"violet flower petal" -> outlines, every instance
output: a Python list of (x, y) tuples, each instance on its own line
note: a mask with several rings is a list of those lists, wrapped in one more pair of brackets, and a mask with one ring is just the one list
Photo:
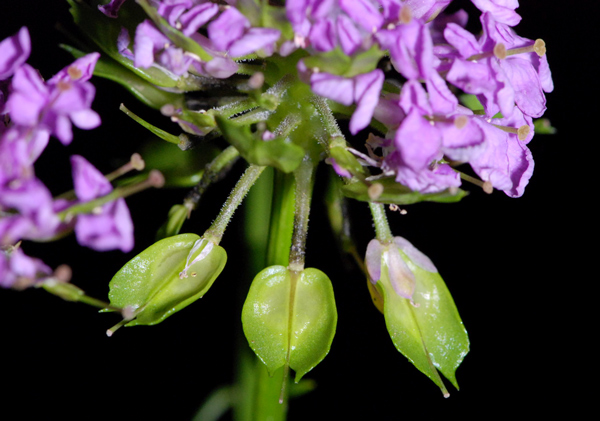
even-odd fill
[(31, 50), (31, 44), (28, 30), (26, 27), (22, 27), (17, 34), (7, 38), (0, 42), (0, 80), (5, 80), (12, 76), (16, 70), (26, 61), (30, 54)]

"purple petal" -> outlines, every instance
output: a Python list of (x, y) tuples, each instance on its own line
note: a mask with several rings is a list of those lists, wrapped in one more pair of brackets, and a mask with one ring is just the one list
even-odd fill
[(241, 38), (244, 34), (246, 30), (250, 28), (250, 21), (234, 7), (230, 7), (225, 11), (215, 20), (208, 25), (208, 34), (210, 39), (214, 44), (215, 48), (221, 51), (227, 51), (230, 45)]
[(323, 19), (312, 25), (308, 38), (309, 38), (311, 46), (318, 51), (329, 51), (334, 49), (336, 45), (336, 30), (334, 21), (330, 19)]
[(351, 55), (362, 45), (362, 36), (351, 20), (346, 15), (339, 15), (336, 22), (337, 28), (337, 35), (343, 52), (347, 55)]
[(384, 73), (381, 69), (376, 69), (371, 72), (364, 74), (357, 75), (354, 79), (355, 86), (354, 95), (354, 99), (357, 104), (357, 107), (350, 120), (349, 127), (351, 133), (355, 134), (370, 124), (375, 108), (378, 103), (380, 94), (384, 80)]
[(13, 75), (16, 70), (26, 61), (30, 54), (31, 48), (31, 43), (27, 27), (22, 27), (17, 34), (7, 38), (0, 42), (0, 80), (4, 80)]
[(179, 20), (183, 26), (182, 32), (186, 35), (189, 36), (198, 31), (199, 28), (204, 25), (213, 17), (217, 14), (219, 9), (217, 4), (211, 3), (205, 3), (193, 7), (187, 12), (182, 14)]
[(354, 101), (354, 83), (352, 79), (326, 73), (322, 72), (323, 73), (313, 73), (310, 78), (311, 88), (313, 92), (326, 98), (330, 99), (347, 106), (351, 105)]
[(532, 117), (541, 117), (546, 109), (546, 101), (538, 75), (533, 66), (528, 60), (515, 57), (510, 58), (499, 62), (507, 77), (510, 81), (514, 89), (515, 101), (517, 105), (523, 113)]
[(413, 245), (409, 241), (402, 237), (396, 236), (394, 238), (394, 242), (399, 248), (415, 265), (428, 272), (436, 273), (439, 272), (429, 257), (424, 254)]
[(90, 109), (85, 109), (70, 113), (69, 116), (71, 120), (78, 128), (87, 130), (92, 129), (97, 127), (101, 124), (101, 120), (99, 115), (94, 111)]
[(232, 43), (229, 49), (229, 55), (233, 57), (240, 57), (257, 51), (261, 49), (266, 49), (272, 46), (280, 37), (280, 31), (276, 29), (266, 28), (251, 28), (238, 40)]
[(426, 22), (430, 20), (435, 18), (441, 11), (447, 7), (451, 0), (407, 0), (403, 3), (410, 8), (413, 18), (421, 19)]
[(517, 25), (521, 20), (521, 16), (514, 11), (519, 5), (518, 0), (471, 0), (476, 7), (483, 12), (487, 12), (491, 13), (496, 21), (512, 26)]
[(50, 84), (55, 84), (61, 81), (65, 81), (74, 82), (72, 81), (83, 82), (88, 81), (92, 77), (95, 66), (100, 57), (100, 53), (90, 53), (76, 60), (71, 64), (60, 71), (47, 82)]
[(112, 187), (109, 181), (91, 164), (84, 158), (78, 155), (73, 155), (71, 158), (72, 172), (75, 192), (79, 200), (86, 202), (105, 195), (112, 191)]
[(367, 0), (339, 0), (339, 7), (348, 14), (349, 17), (359, 25), (367, 32), (373, 32), (381, 27), (383, 23), (383, 18), (373, 4)]
[(414, 275), (402, 257), (397, 247), (392, 245), (388, 247), (387, 252), (384, 252), (383, 262), (387, 267), (389, 279), (395, 292), (400, 296), (408, 299), (412, 299), (416, 284)]
[(437, 128), (432, 125), (417, 109), (413, 109), (407, 116), (400, 126), (395, 136), (395, 144), (398, 151), (404, 164), (415, 171), (419, 171), (428, 167), (430, 163), (440, 155), (442, 143), (441, 135)]
[(118, 17), (118, 12), (120, 8), (125, 1), (126, 0), (111, 0), (108, 4), (104, 5), (98, 5), (98, 9), (104, 14), (109, 17), (114, 18)]
[(134, 244), (133, 231), (133, 225), (130, 214), (124, 199), (120, 198), (115, 201), (102, 206), (100, 214), (78, 215), (75, 227), (75, 233), (78, 241), (81, 245), (89, 247), (99, 251), (105, 251), (119, 249), (124, 252), (128, 252), (132, 249)]
[(384, 249), (384, 247), (378, 240), (374, 239), (369, 242), (367, 247), (365, 259), (365, 264), (367, 268), (369, 275), (370, 280), (374, 285), (380, 279), (381, 275), (381, 270), (382, 256)]

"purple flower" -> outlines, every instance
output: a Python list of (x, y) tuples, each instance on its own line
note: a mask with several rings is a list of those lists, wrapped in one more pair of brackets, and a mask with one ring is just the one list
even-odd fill
[(189, 67), (195, 59), (191, 56), (186, 54), (182, 49), (172, 45), (167, 37), (155, 27), (151, 21), (146, 20), (137, 26), (134, 41), (134, 49), (135, 55), (134, 64), (136, 67), (149, 68), (156, 62), (177, 76), (186, 75)]
[(411, 10), (411, 14), (414, 18), (421, 19), (426, 22), (433, 20), (441, 12), (445, 9), (452, 0), (405, 0), (403, 4)]
[(418, 20), (413, 19), (409, 23), (401, 24), (392, 29), (379, 31), (375, 36), (382, 48), (389, 50), (393, 65), (403, 76), (410, 80), (424, 80), (430, 97), (436, 103), (439, 110), (449, 113), (454, 110), (458, 102), (447, 86), (445, 82), (435, 69), (438, 60), (433, 53), (433, 42), (428, 27)]
[(237, 57), (244, 56), (262, 49), (269, 55), (273, 52), (275, 42), (280, 38), (280, 31), (272, 28), (252, 28), (249, 20), (233, 6), (226, 10), (215, 20), (208, 25), (208, 35), (214, 46), (218, 50), (227, 52), (230, 57)]
[(404, 260), (398, 248), (394, 243), (385, 245), (375, 239), (370, 241), (367, 247), (365, 261), (368, 270), (370, 282), (374, 285), (384, 276), (389, 280), (396, 294), (407, 299), (411, 300), (415, 289), (415, 276)]
[(10, 113), (11, 119), (14, 124), (32, 129), (45, 130), (56, 136), (64, 145), (71, 143), (72, 133), (71, 123), (82, 129), (89, 129), (97, 127), (100, 123), (100, 118), (97, 113), (90, 109), (95, 93), (95, 87), (87, 81), (98, 58), (99, 53), (93, 53), (77, 60), (71, 65), (64, 69), (46, 83), (42, 80), (37, 71), (27, 64), (22, 65), (15, 73), (12, 82), (12, 92), (6, 103), (5, 110)]
[(11, 126), (0, 137), (0, 186), (8, 182), (16, 179), (32, 177), (34, 172), (33, 165), (48, 143), (49, 135), (48, 131)]
[(7, 38), (0, 42), (0, 81), (7, 79), (13, 75), (16, 70), (26, 61), (30, 54), (31, 46), (29, 34), (26, 27), (22, 27), (17, 34)]
[(347, 78), (322, 72), (313, 74), (310, 78), (311, 87), (314, 93), (348, 106), (356, 103), (357, 107), (350, 120), (350, 130), (353, 135), (369, 125), (375, 109), (379, 100), (379, 96), (383, 85), (384, 75), (380, 69), (376, 69), (371, 72), (358, 75), (352, 78)]
[(171, 26), (179, 30), (187, 36), (190, 36), (198, 31), (199, 28), (205, 24), (218, 13), (219, 9), (217, 4), (201, 0), (170, 0), (159, 2), (157, 9), (158, 13), (166, 19)]
[(56, 213), (52, 196), (44, 184), (36, 178), (32, 176), (28, 178), (16, 179), (0, 187), (0, 211), (7, 213), (0, 220), (0, 245), (11, 245), (22, 239), (30, 239), (34, 240), (45, 239), (55, 236), (60, 230), (61, 222)]
[(104, 14), (109, 17), (114, 18), (118, 17), (118, 12), (125, 0), (111, 0), (108, 4), (102, 5), (98, 5), (98, 9)]
[(13, 248), (8, 252), (0, 250), (0, 287), (9, 288), (23, 289), (52, 275), (52, 270), (40, 260), (25, 255), (21, 248)]
[(519, 5), (518, 0), (471, 0), (476, 7), (483, 12), (489, 12), (494, 18), (497, 21), (510, 26), (514, 26), (518, 24), (521, 19), (520, 15), (515, 12), (515, 10)]
[(368, 245), (365, 258), (365, 262), (369, 275), (370, 282), (374, 285), (381, 281), (390, 282), (395, 292), (400, 296), (411, 300), (418, 280), (413, 272), (416, 268), (430, 272), (438, 273), (436, 267), (429, 258), (416, 248), (408, 241), (401, 237), (397, 236), (388, 244), (384, 244), (375, 239), (370, 241)]
[(397, 21), (398, 14), (394, 12), (395, 1), (349, 0), (330, 0), (326, 1), (312, 0), (298, 0), (286, 2), (286, 14), (295, 32), (297, 46), (307, 47), (305, 42), (315, 50), (324, 52), (332, 50), (339, 46), (345, 54), (350, 55), (361, 49), (368, 49), (372, 43), (370, 39), (373, 32), (382, 27), (386, 19), (380, 12), (380, 3), (385, 4), (384, 13), (395, 15), (393, 19)]
[[(484, 151), (469, 162), (472, 167), (482, 180), (490, 182), (494, 188), (504, 191), (509, 197), (520, 197), (523, 193), (533, 172), (534, 164), (532, 154), (523, 141), (518, 140), (517, 135), (505, 132), (481, 119), (475, 119), (484, 132), (486, 140)], [(497, 120), (493, 122), (503, 122)]]
[[(117, 249), (127, 252), (131, 250), (134, 244), (133, 231), (133, 225), (129, 211), (123, 198), (119, 198), (114, 201), (103, 205), (95, 210), (90, 214), (84, 214), (78, 215), (75, 225), (75, 232), (78, 242), (82, 245), (101, 251)], [(112, 187), (109, 181), (83, 157), (75, 155), (71, 157), (75, 192), (80, 202), (87, 202), (106, 195), (112, 191)]]
[(484, 106), (487, 116), (491, 117), (500, 111), (505, 116), (511, 116), (515, 105), (524, 113), (532, 117), (540, 117), (545, 111), (545, 97), (543, 91), (550, 92), (553, 88), (549, 67), (545, 55), (541, 57), (533, 51), (508, 56), (506, 51), (515, 48), (534, 46), (534, 41), (519, 37), (505, 24), (495, 21), (493, 15), (487, 12), (482, 15), (483, 36), (478, 40), (471, 34), (456, 24), (449, 23), (444, 33), (447, 42), (456, 48), (456, 56), (450, 59), (452, 63), (446, 77), (449, 82), (469, 93), (477, 95)]

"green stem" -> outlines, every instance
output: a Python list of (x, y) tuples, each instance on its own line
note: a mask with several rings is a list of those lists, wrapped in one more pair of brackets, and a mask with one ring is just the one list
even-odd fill
[(286, 174), (280, 171), (276, 171), (274, 179), (273, 198), (271, 212), (271, 222), (269, 230), (269, 239), (267, 251), (266, 266), (279, 265), (288, 266), (289, 260), (289, 251), (291, 247), (291, 240), (294, 227), (294, 211), (295, 201), (294, 178), (293, 174)]
[[(285, 174), (279, 171), (275, 171), (272, 181), (272, 188), (263, 184), (263, 176), (251, 192), (250, 200), (258, 200), (264, 202), (265, 198), (256, 198), (268, 193), (272, 196), (270, 217), (264, 217), (268, 210), (264, 204), (260, 206), (263, 210), (260, 217), (254, 213), (254, 206), (251, 213), (246, 213), (246, 237), (249, 243), (250, 257), (254, 260), (264, 260), (260, 262), (253, 262), (254, 273), (265, 265), (283, 265), (287, 267), (294, 221), (294, 179), (293, 174)], [(287, 412), (287, 395), (284, 396), (284, 400), (280, 405), (279, 400), (284, 378), (282, 369), (276, 371), (271, 378), (266, 367), (250, 350), (244, 337), (242, 335), (238, 361), (238, 375), (236, 380), (234, 417), (235, 421), (260, 421), (264, 420), (285, 421)], [(259, 243), (264, 243), (262, 236), (267, 230), (266, 253), (262, 254), (257, 250), (254, 241), (259, 237)]]
[(265, 168), (266, 167), (251, 164), (247, 169), (239, 180), (229, 196), (219, 214), (209, 229), (205, 232), (204, 237), (215, 244), (219, 244), (224, 234), (225, 230), (235, 211), (239, 206), (249, 190)]
[(309, 156), (307, 155), (294, 173), (296, 184), (296, 199), (294, 221), (294, 231), (292, 239), (292, 246), (290, 250), (289, 267), (293, 272), (300, 272), (304, 269), (305, 257), (305, 248), (308, 229), (308, 224), (313, 185), (314, 183), (314, 174), (316, 166)]
[(184, 204), (190, 211), (195, 210), (203, 194), (212, 183), (221, 179), (236, 161), (239, 156), (238, 150), (232, 146), (226, 148), (206, 166), (201, 178), (197, 185), (190, 191), (184, 200)]
[(139, 183), (115, 188), (109, 194), (87, 202), (76, 204), (62, 211), (57, 214), (61, 221), (69, 221), (76, 215), (93, 213), (96, 208), (98, 208), (119, 198), (123, 198), (134, 194), (144, 190), (150, 187), (161, 187), (164, 183), (164, 178), (160, 172), (156, 170), (152, 170), (147, 179)]
[(369, 206), (371, 211), (375, 227), (376, 234), (376, 238), (382, 243), (391, 243), (393, 240), (393, 236), (390, 229), (385, 211), (385, 208), (383, 204), (369, 202)]

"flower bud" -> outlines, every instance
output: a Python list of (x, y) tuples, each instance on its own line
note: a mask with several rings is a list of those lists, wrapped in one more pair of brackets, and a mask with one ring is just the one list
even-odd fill
[[(128, 322), (127, 326), (156, 324), (200, 298), (205, 294), (225, 266), (227, 255), (223, 248), (194, 234), (182, 234), (158, 241), (132, 259), (114, 276), (109, 285), (110, 289), (109, 293), (110, 303), (116, 307), (133, 309), (133, 320)], [(108, 331), (112, 334), (120, 325)]]

